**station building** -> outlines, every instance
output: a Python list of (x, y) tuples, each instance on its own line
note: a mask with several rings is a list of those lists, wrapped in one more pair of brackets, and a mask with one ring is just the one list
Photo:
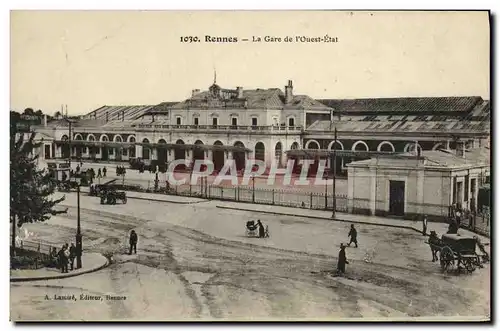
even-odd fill
[[(234, 159), (239, 169), (244, 167), (246, 158), (264, 160), (267, 166), (274, 165), (285, 166), (287, 159), (312, 158), (319, 162), (321, 158), (328, 158), (328, 151), (333, 150), (363, 152), (389, 152), (404, 153), (412, 150), (425, 151), (456, 148), (457, 144), (465, 144), (467, 149), (487, 146), (490, 133), (490, 102), (479, 97), (382, 98), (378, 99), (328, 99), (316, 100), (309, 96), (296, 94), (292, 81), (288, 81), (284, 88), (246, 89), (239, 87), (232, 89), (222, 88), (214, 81), (205, 91), (192, 90), (190, 97), (182, 102), (166, 102), (156, 105), (116, 106), (103, 106), (71, 122), (61, 119), (40, 125), (34, 129), (47, 137), (42, 157), (53, 159), (68, 159), (70, 155), (74, 158), (86, 160), (127, 161), (132, 158), (140, 158), (146, 162), (167, 163), (177, 159), (185, 159), (190, 162), (197, 159), (208, 159), (214, 162), (216, 169), (220, 169), (227, 159)], [(344, 156), (337, 159), (337, 172), (347, 175), (347, 163), (363, 158)], [(335, 142), (334, 135), (335, 128), (338, 134)]]
[(455, 204), (467, 210), (476, 211), (478, 204), (478, 192), (480, 186), (489, 181), (490, 171), (490, 148), (479, 148), (467, 149), (463, 143), (460, 148), (453, 151), (444, 149), (397, 154), (380, 154), (365, 160), (348, 163), (348, 212), (382, 216), (400, 216), (412, 219), (416, 215), (426, 214), (433, 220), (445, 219), (448, 215), (450, 206)]

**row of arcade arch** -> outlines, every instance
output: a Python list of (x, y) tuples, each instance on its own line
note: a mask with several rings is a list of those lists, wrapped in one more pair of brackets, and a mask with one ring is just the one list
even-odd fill
[[(225, 146), (219, 139), (213, 143), (213, 146), (220, 148), (212, 148), (212, 160), (215, 170), (220, 170), (224, 165), (226, 157), (224, 147)], [(246, 153), (244, 150), (246, 147), (243, 142), (237, 141), (231, 146), (240, 148), (240, 150), (232, 150), (232, 157), (238, 170), (244, 169), (246, 162)], [(173, 148), (174, 158), (176, 160), (186, 159), (188, 149), (184, 147), (185, 143), (182, 139), (178, 139), (175, 143), (176, 147)], [(205, 145), (201, 140), (197, 140), (194, 142), (195, 148), (191, 147), (192, 151), (192, 161), (204, 160), (206, 157), (204, 148), (196, 148), (196, 144), (201, 147)], [(257, 142), (254, 147), (254, 156), (256, 160), (266, 161), (266, 149), (264, 143), (260, 142)], [(284, 149), (281, 142), (277, 142), (275, 146), (275, 162), (280, 165), (283, 165)], [(167, 162), (168, 149), (157, 145), (157, 159), (161, 162)], [(151, 150), (147, 147), (143, 147), (141, 157), (144, 159), (151, 159)], [(291, 149), (298, 149), (299, 145), (296, 141), (291, 145)], [(168, 144), (164, 139), (160, 139), (157, 144)], [(151, 143), (146, 137), (142, 141), (143, 144)]]
[[(378, 152), (396, 152), (395, 146), (389, 141), (383, 141), (378, 144), (377, 149)], [(351, 148), (352, 151), (369, 151), (369, 147), (367, 143), (361, 140), (354, 142)], [(338, 140), (336, 141), (331, 141), (328, 146), (328, 150), (336, 149), (337, 150), (345, 150), (343, 143)], [(421, 153), (422, 147), (417, 142), (417, 144), (410, 142), (405, 145), (402, 152), (407, 152), (414, 151), (416, 146)], [(313, 140), (309, 140), (305, 145), (305, 149), (321, 149), (319, 141)], [(435, 147), (442, 144), (438, 143)], [(337, 145), (333, 148), (334, 144)]]

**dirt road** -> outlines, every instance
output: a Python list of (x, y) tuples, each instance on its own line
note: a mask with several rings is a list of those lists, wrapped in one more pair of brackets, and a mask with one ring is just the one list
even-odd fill
[[(244, 221), (255, 216), (244, 212), (223, 211), (214, 207), (212, 201), (190, 206), (135, 201), (122, 208), (115, 206), (102, 206), (89, 198), (83, 198), (82, 223), (84, 227), (84, 245), (89, 250), (102, 252), (112, 256), (113, 262), (110, 267), (93, 274), (56, 281), (11, 284), (11, 315), (13, 319), (154, 320), (211, 320), (215, 319), (248, 320), (337, 320), (347, 318), (449, 317), (476, 318), (489, 316), (489, 266), (472, 274), (458, 276), (441, 274), (438, 265), (429, 261), (430, 253), (422, 242), (422, 236), (415, 232), (373, 226), (360, 229), (361, 248), (348, 248), (349, 263), (346, 277), (332, 277), (339, 242), (346, 237), (345, 224), (288, 217), (271, 216), (264, 220), (271, 230), (271, 239), (251, 239), (244, 236)], [(30, 230), (36, 233), (37, 238), (56, 243), (70, 241), (74, 235), (75, 209), (71, 207), (66, 217), (55, 217), (44, 224), (30, 224)], [(62, 293), (126, 296), (126, 300), (118, 300), (61, 302), (44, 300), (44, 296)], [(126, 255), (127, 235), (132, 228), (140, 234), (138, 255)], [(65, 204), (73, 206), (71, 197)]]

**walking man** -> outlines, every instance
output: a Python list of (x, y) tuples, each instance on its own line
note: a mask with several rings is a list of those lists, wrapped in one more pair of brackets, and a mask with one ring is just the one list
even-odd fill
[(424, 236), (426, 236), (427, 226), (427, 215), (424, 215), (422, 222), (423, 229), (422, 232)]
[(132, 255), (132, 251), (133, 251), (135, 255), (137, 252), (136, 247), (137, 249), (137, 245), (138, 237), (135, 231), (136, 230), (132, 230), (130, 236), (129, 242), (130, 246), (129, 255)]
[(101, 168), (98, 168), (97, 178), (102, 178)]
[(345, 251), (345, 247), (343, 243), (341, 243), (340, 248), (338, 259), (337, 272), (341, 275), (343, 275), (345, 272), (345, 265), (350, 263), (347, 260)]
[(354, 243), (356, 248), (358, 248), (357, 237), (357, 232), (353, 224), (352, 223), (348, 236), (349, 237), (351, 238), (350, 241), (347, 246), (350, 246), (351, 243)]
[(67, 252), (67, 248), (66, 244), (64, 244), (59, 252), (59, 259), (62, 273), (67, 273), (68, 271), (68, 258), (69, 252)]
[(260, 238), (265, 238), (265, 229), (263, 225), (259, 219), (257, 222), (259, 237)]
[(74, 263), (76, 256), (76, 248), (74, 244), (75, 243), (71, 243), (71, 245), (69, 249), (69, 256), (70, 270), (74, 270)]
[(103, 167), (103, 176), (106, 177), (107, 170), (106, 167)]

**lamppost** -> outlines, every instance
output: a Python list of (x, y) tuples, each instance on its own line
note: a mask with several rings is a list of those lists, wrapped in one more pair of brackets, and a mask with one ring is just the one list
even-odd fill
[(332, 212), (332, 218), (333, 220), (336, 216), (336, 153), (335, 144), (337, 140), (337, 130), (335, 126), (334, 137), (332, 162), (333, 174), (332, 192), (333, 198), (332, 203), (333, 201)]
[(71, 170), (71, 156), (72, 152), (71, 148), (72, 140), (72, 122), (70, 119), (66, 118), (65, 117), (65, 121), (68, 122), (69, 126), (68, 127), (68, 141), (69, 157), (68, 161), (70, 170)]
[(76, 269), (78, 269), (82, 268), (82, 259), (81, 261), (82, 253), (82, 236), (81, 232), (80, 215), (80, 184), (78, 184), (77, 189), (77, 222), (76, 243)]
[(71, 170), (72, 152), (72, 134), (71, 130), (72, 128), (72, 124), (70, 120), (69, 122), (69, 163), (68, 161), (69, 165), (70, 170)]
[(255, 203), (255, 174), (252, 174), (252, 203)]

